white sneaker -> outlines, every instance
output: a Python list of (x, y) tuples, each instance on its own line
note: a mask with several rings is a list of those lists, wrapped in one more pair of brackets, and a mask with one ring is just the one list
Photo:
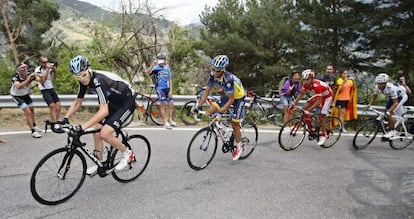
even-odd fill
[(320, 136), (319, 141), (318, 140), (317, 145), (321, 146), (325, 144), (326, 138), (325, 136)]
[(41, 134), (39, 132), (35, 131), (33, 132), (32, 133), (32, 137), (35, 138), (41, 138)]
[(98, 169), (98, 166), (96, 165), (94, 165), (90, 167), (86, 170), (86, 174), (91, 176), (96, 174)]
[(178, 127), (176, 123), (177, 122), (172, 121), (170, 122), (169, 122), (172, 127)]
[(240, 146), (236, 146), (235, 150), (234, 150), (232, 155), (233, 159), (233, 161), (238, 160), (240, 157), (243, 150), (242, 146), (238, 145)]
[(44, 131), (37, 126), (34, 126), (33, 128), (35, 131), (40, 133)]
[(133, 151), (129, 150), (126, 150), (123, 154), (123, 156), (120, 161), (115, 168), (116, 171), (118, 171), (126, 168), (128, 165), (134, 158), (135, 157)]
[(164, 128), (168, 129), (172, 129), (172, 127), (170, 123), (169, 122), (165, 122), (164, 127)]
[(391, 138), (395, 136), (398, 132), (395, 130), (391, 130), (385, 134), (384, 137), (385, 138)]

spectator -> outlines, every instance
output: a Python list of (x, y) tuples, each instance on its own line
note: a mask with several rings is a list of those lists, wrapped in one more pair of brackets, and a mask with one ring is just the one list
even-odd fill
[(398, 83), (398, 85), (405, 88), (407, 96), (408, 94), (409, 96), (412, 92), (410, 88), (407, 84), (407, 81), (405, 76), (403, 75), (402, 74), (399, 78)]
[(331, 89), (331, 90), (335, 92), (336, 86), (336, 78), (334, 74), (335, 70), (333, 65), (332, 64), (328, 64), (326, 68), (325, 74), (320, 77), (319, 79), (324, 82), (328, 84)]
[(334, 104), (336, 108), (334, 108), (333, 113), (334, 116), (338, 116), (342, 124), (343, 129), (342, 132), (347, 133), (345, 126), (344, 121), (352, 120), (357, 118), (356, 107), (357, 109), (357, 98), (356, 85), (354, 80), (350, 78), (347, 70), (343, 69), (344, 70), (340, 70), (340, 76), (337, 81), (337, 88), (335, 93)]
[(35, 119), (35, 111), (33, 106), (33, 102), (29, 94), (30, 85), (33, 80), (39, 81), (41, 79), (36, 78), (34, 74), (30, 74), (28, 70), (28, 65), (21, 63), (16, 66), (17, 73), (12, 76), (12, 85), (10, 91), (10, 93), (14, 101), (18, 106), (19, 108), (23, 110), (27, 124), (31, 130), (32, 136), (34, 138), (40, 138), (41, 134), (40, 133), (42, 130), (36, 126)]
[(291, 78), (287, 79), (284, 83), (280, 90), (280, 103), (283, 107), (284, 113), (284, 123), (285, 123), (293, 117), (293, 114), (289, 112), (288, 106), (292, 104), (294, 102), (294, 98), (299, 94), (301, 90), (301, 85), (302, 87), (300, 80), (301, 80), (301, 76), (299, 72), (296, 71), (291, 74)]
[(159, 102), (160, 102), (160, 111), (162, 119), (164, 122), (164, 127), (167, 129), (172, 129), (172, 127), (176, 127), (177, 125), (173, 120), (173, 115), (175, 107), (173, 100), (173, 90), (172, 75), (171, 71), (169, 67), (166, 63), (166, 53), (157, 53), (157, 59), (150, 65), (146, 71), (147, 74), (151, 74), (153, 80), (155, 84), (155, 87)]
[(50, 119), (53, 121), (57, 121), (59, 116), (61, 112), (61, 103), (52, 83), (52, 79), (55, 80), (57, 76), (56, 68), (58, 63), (49, 63), (47, 56), (40, 56), (39, 61), (40, 65), (35, 69), (35, 74), (40, 75), (40, 81), (38, 82), (38, 86), (42, 94), (44, 100), (48, 106), (50, 111)]

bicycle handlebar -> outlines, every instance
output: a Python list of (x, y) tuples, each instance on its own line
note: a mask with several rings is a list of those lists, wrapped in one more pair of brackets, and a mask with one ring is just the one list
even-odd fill
[(64, 121), (55, 121), (55, 122), (48, 120), (46, 120), (45, 123), (45, 133), (50, 125), (51, 130), (56, 133), (69, 133), (72, 129), (73, 131), (73, 125), (70, 124)]

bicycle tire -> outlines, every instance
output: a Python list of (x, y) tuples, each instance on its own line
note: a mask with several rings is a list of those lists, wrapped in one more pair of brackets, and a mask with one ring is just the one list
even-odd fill
[(253, 105), (249, 108), (247, 108), (245, 112), (244, 119), (245, 121), (252, 122), (257, 125), (260, 121), (264, 121), (267, 120), (266, 116), (266, 112), (260, 107), (259, 107), (257, 103), (252, 103)]
[(149, 110), (148, 108), (147, 114), (153, 123), (160, 126), (161, 125), (165, 124), (164, 123), (161, 116), (160, 108), (159, 103), (157, 100), (153, 99), (148, 99), (149, 102), (150, 100)]
[[(35, 200), (44, 205), (55, 205), (63, 203), (72, 197), (80, 188), (85, 180), (87, 164), (85, 158), (79, 150), (71, 150), (65, 147), (66, 148), (59, 148), (51, 152), (42, 158), (33, 170), (30, 181), (30, 187), (31, 193)], [(67, 170), (66, 174), (61, 172)]]
[[(132, 135), (128, 137), (128, 143), (127, 148), (133, 151), (135, 155), (134, 159), (131, 162), (126, 169), (119, 171), (112, 171), (112, 175), (114, 179), (120, 182), (125, 183), (132, 181), (138, 178), (144, 171), (147, 167), (149, 163), (151, 155), (151, 149), (150, 144), (147, 138), (141, 135)], [(123, 156), (122, 152), (118, 151), (119, 150), (114, 150), (113, 154), (114, 159), (111, 161), (113, 165), (116, 165)]]
[(284, 117), (283, 108), (281, 109), (276, 106), (276, 107), (273, 108), (274, 111), (273, 124), (279, 127), (282, 127), (284, 124)]
[[(400, 133), (400, 137), (399, 139), (393, 138), (395, 139), (390, 139), (389, 143), (391, 148), (395, 150), (400, 150), (405, 148), (409, 146), (414, 140), (414, 136), (409, 133), (408, 134), (410, 138), (405, 138), (405, 131), (402, 125), (401, 124), (395, 129)], [(412, 122), (408, 122), (407, 120), (406, 124), (406, 128), (410, 127), (410, 126)]]
[(190, 167), (195, 170), (201, 170), (207, 167), (211, 162), (216, 154), (218, 142), (216, 133), (210, 127), (206, 127), (199, 130), (192, 138), (189, 144), (187, 151), (187, 161)]
[(257, 145), (258, 139), (258, 130), (256, 125), (252, 122), (242, 122), (241, 133), (241, 142), (243, 146), (243, 150), (239, 159), (240, 160), (246, 159), (248, 157), (252, 154), (255, 149)]
[[(185, 125), (190, 126), (195, 125), (199, 123), (199, 121), (195, 119), (196, 114), (193, 113), (192, 110), (195, 106), (196, 105), (196, 101), (195, 100), (191, 100), (191, 101), (186, 102), (182, 107), (180, 111), (180, 119)], [(202, 110), (204, 109), (199, 109)]]
[(328, 116), (326, 118), (326, 130), (327, 134), (326, 139), (324, 145), (321, 145), (322, 148), (329, 148), (333, 146), (334, 144), (338, 142), (341, 137), (342, 133), (342, 123), (338, 117)]
[(282, 149), (286, 151), (290, 151), (294, 150), (300, 146), (301, 145), (305, 138), (307, 129), (304, 121), (301, 117), (297, 117), (289, 120), (284, 124), (279, 132), (278, 141), (279, 145)]
[(354, 136), (353, 141), (353, 148), (357, 150), (361, 150), (366, 148), (375, 138), (378, 132), (379, 126), (378, 121), (376, 120), (370, 120), (362, 125), (357, 131)]

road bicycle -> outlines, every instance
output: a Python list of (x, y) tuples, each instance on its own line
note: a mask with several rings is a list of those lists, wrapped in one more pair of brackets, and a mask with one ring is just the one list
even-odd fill
[[(160, 106), (157, 98), (152, 97), (152, 91), (155, 90), (155, 85), (150, 85), (151, 89), (151, 91), (149, 95), (143, 93), (137, 92), (137, 96), (135, 102), (136, 108), (138, 112), (138, 119), (140, 120), (142, 115), (145, 122), (149, 122), (148, 121), (149, 118), (154, 124), (159, 125), (163, 125), (164, 123), (161, 117), (160, 108)], [(123, 127), (125, 127), (129, 125), (133, 120), (134, 116), (132, 114), (126, 121), (123, 125)]]
[(148, 165), (150, 159), (151, 151), (150, 143), (147, 138), (141, 135), (133, 135), (129, 136), (123, 129), (116, 130), (116, 136), (121, 138), (126, 147), (134, 151), (135, 157), (125, 170), (118, 171), (114, 171), (115, 167), (119, 162), (122, 157), (123, 153), (111, 146), (105, 146), (104, 161), (102, 162), (97, 158), (96, 151), (90, 151), (85, 143), (79, 139), (83, 136), (99, 132), (99, 129), (87, 130), (81, 133), (77, 132), (73, 125), (65, 123), (61, 121), (55, 122), (46, 121), (45, 132), (49, 125), (54, 133), (67, 133), (67, 142), (65, 146), (54, 150), (43, 157), (35, 167), (31, 176), (30, 183), (30, 187), (31, 193), (35, 200), (42, 204), (49, 205), (55, 205), (63, 203), (72, 197), (80, 188), (85, 180), (87, 165), (85, 155), (91, 159), (98, 167), (97, 173), (101, 178), (110, 175), (119, 182), (126, 183), (136, 179), (142, 174)]
[[(383, 135), (389, 131), (388, 122), (385, 113), (373, 108), (371, 110), (376, 114), (376, 118), (372, 119), (368, 121), (359, 128), (355, 134), (353, 140), (353, 148), (357, 150), (362, 150), (369, 146), (373, 141), (378, 133), (381, 131)], [(390, 138), (381, 137), (381, 141), (388, 142), (391, 148), (397, 150), (404, 149), (414, 141), (414, 135), (408, 131), (408, 127), (410, 127), (410, 125), (414, 125), (414, 120), (409, 121), (408, 118), (414, 118), (414, 107), (408, 107), (408, 111), (402, 116), (404, 117), (393, 115), (393, 117), (396, 121), (394, 126), (398, 134)]]
[[(319, 141), (320, 135), (320, 131), (321, 127), (319, 121), (318, 115), (314, 113), (310, 113), (306, 115), (304, 110), (299, 107), (294, 106), (296, 107), (291, 110), (299, 111), (301, 116), (290, 119), (286, 122), (282, 127), (279, 133), (278, 139), (279, 145), (282, 149), (286, 151), (290, 151), (294, 150), (301, 145), (305, 138), (306, 134), (308, 134), (308, 140), (314, 140)], [(342, 122), (336, 117), (329, 115), (325, 116), (327, 128), (326, 129), (327, 134), (325, 144), (320, 146), (323, 148), (327, 148), (331, 147), (340, 139), (342, 132)]]
[(261, 121), (264, 122), (270, 120), (277, 126), (281, 127), (283, 125), (283, 121), (284, 111), (283, 107), (276, 98), (278, 91), (276, 90), (271, 90), (272, 95), (271, 100), (265, 99), (256, 94), (255, 90), (247, 90), (247, 98), (245, 112), (245, 119), (252, 122), (256, 124)]
[[(206, 87), (203, 87), (196, 83), (195, 88), (198, 90), (194, 99), (187, 102), (182, 106), (180, 113), (180, 119), (184, 124), (189, 126), (198, 124), (201, 120), (197, 115), (201, 115), (193, 112), (194, 107), (198, 105), (201, 97), (203, 94)], [(210, 95), (208, 95), (208, 96), (205, 103), (203, 104), (199, 110), (201, 111), (201, 114), (206, 111), (207, 111), (213, 102), (217, 102), (220, 98)]]
[[(235, 148), (233, 129), (225, 125), (222, 121), (227, 120), (229, 124), (233, 115), (227, 114), (222, 114), (221, 116), (217, 116), (213, 118), (208, 126), (201, 129), (192, 137), (187, 150), (187, 161), (190, 167), (195, 170), (201, 170), (207, 167), (211, 163), (216, 153), (219, 142), (222, 142), (222, 152), (225, 153), (231, 152), (231, 155)], [(239, 159), (241, 160), (245, 159), (251, 155), (256, 147), (258, 139), (258, 131), (256, 125), (251, 122), (246, 122), (242, 121), (240, 124), (241, 128), (241, 142), (243, 149), (242, 153)]]

